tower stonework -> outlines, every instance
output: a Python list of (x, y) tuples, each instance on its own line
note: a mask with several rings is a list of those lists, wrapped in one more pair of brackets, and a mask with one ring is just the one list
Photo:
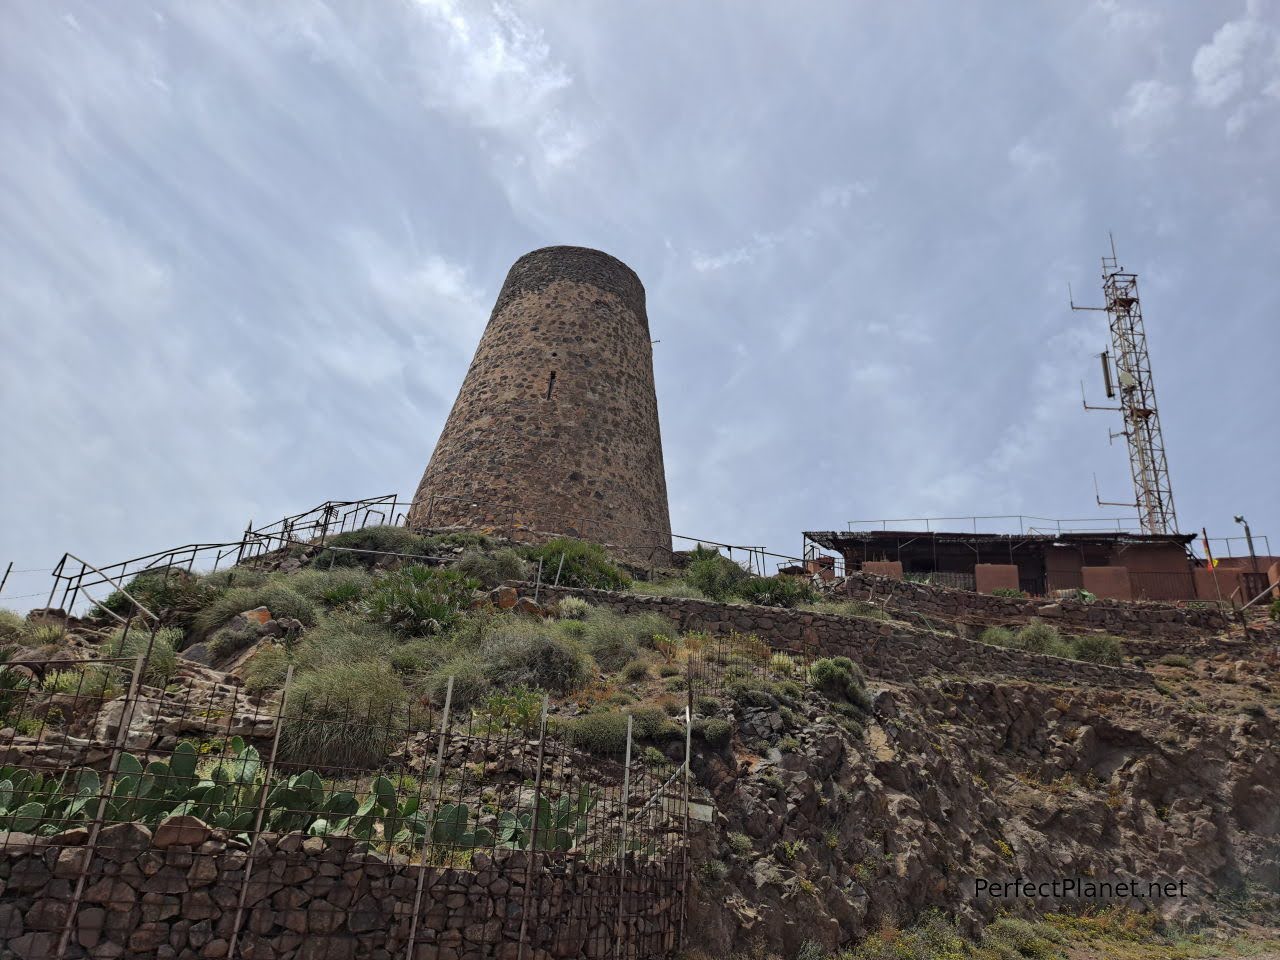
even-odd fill
[(515, 536), (549, 534), (574, 536), (612, 546), (629, 559), (647, 561), (671, 550), (671, 534), (644, 288), (634, 271), (603, 251), (558, 245), (524, 254), (509, 271), (469, 369), (413, 500), (408, 524), (416, 529), (456, 526), (514, 532)]

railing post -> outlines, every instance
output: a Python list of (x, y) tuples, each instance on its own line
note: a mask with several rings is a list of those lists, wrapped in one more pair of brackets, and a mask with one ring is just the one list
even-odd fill
[(243, 876), (227, 953), (228, 960), (234, 960), (238, 946), (240, 932), (246, 907), (249, 884), (252, 876), (256, 845), (261, 834), (267, 799), (277, 758), (289, 690), (294, 669), (291, 664), (287, 669), (276, 719), (276, 725), (270, 753), (265, 771)]
[(535, 585), (535, 591), (534, 602), (537, 603), (539, 599), (543, 567), (543, 559), (539, 558), (536, 582)]
[(125, 697), (107, 771), (100, 786), (97, 808), (85, 846), (86, 851), (72, 896), (66, 920), (60, 935), (56, 956), (60, 960), (65, 958), (83, 894), (96, 845), (102, 828), (122, 753), (132, 723), (138, 690), (149, 650), (136, 658), (128, 690)]
[(2, 578), (0, 576), (0, 595), (2, 593), (13, 567), (13, 561), (10, 561)]
[(526, 857), (525, 880), (518, 945), (517, 960), (524, 960), (529, 911), (534, 879), (534, 860), (537, 849), (538, 822), (545, 754), (545, 745), (548, 705), (548, 697), (544, 693), (540, 721), (537, 760), (531, 821), (529, 849)]
[[(431, 816), (429, 829), (433, 831), (442, 789), (443, 765), (449, 728), (454, 677), (450, 676), (447, 681), (446, 694), (442, 716), (436, 762), (433, 775)], [(414, 903), (406, 952), (406, 960), (413, 960), (419, 916), (425, 887), (426, 865), (426, 852), (424, 847), (416, 884)]]
[(632, 747), (633, 715), (629, 713), (627, 717), (627, 735), (624, 765), (624, 776), (621, 805), (622, 819), (619, 854), (619, 872), (616, 932), (614, 955), (619, 956), (621, 952), (625, 926), (624, 911), (625, 885), (629, 816), (630, 782)]

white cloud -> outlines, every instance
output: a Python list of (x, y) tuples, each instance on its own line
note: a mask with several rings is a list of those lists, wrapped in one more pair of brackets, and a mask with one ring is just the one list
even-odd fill
[(1175, 124), (1182, 97), (1177, 87), (1157, 79), (1149, 79), (1134, 83), (1127, 91), (1122, 104), (1111, 114), (1112, 125), (1120, 134), (1128, 148), (1136, 152), (1142, 152), (1152, 149)]
[(1192, 63), (1192, 73), (1195, 80), (1197, 101), (1211, 107), (1221, 106), (1239, 94), (1245, 86), (1247, 60), (1252, 50), (1261, 44), (1269, 31), (1264, 25), (1250, 16), (1241, 19), (1227, 22), (1217, 30), (1211, 42), (1200, 47), (1194, 56)]

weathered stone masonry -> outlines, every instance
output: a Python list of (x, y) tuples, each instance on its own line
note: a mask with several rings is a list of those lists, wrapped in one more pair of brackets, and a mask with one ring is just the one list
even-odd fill
[(660, 561), (670, 549), (670, 526), (644, 289), (638, 277), (624, 263), (599, 251), (575, 247), (549, 247), (524, 255), (510, 270), (468, 372), (414, 498), (408, 521), (415, 528), (456, 526), (551, 532), (609, 544), (633, 560), (648, 562), (656, 549)]
[(943, 635), (884, 621), (767, 607), (572, 588), (543, 588), (539, 599), (551, 603), (566, 595), (578, 596), (593, 604), (626, 614), (653, 612), (668, 617), (679, 630), (701, 630), (720, 635), (731, 632), (754, 633), (774, 647), (830, 656), (845, 655), (859, 663), (870, 676), (910, 683), (925, 675), (965, 673), (1010, 677), (1064, 685), (1085, 683), (1115, 687), (1148, 687), (1153, 680), (1143, 671), (1057, 658), (985, 644), (955, 636)]
[[(228, 957), (249, 851), (186, 816), (161, 823), (154, 833), (138, 823), (106, 827), (90, 859), (82, 903), (75, 917), (68, 957), (187, 960)], [(350, 837), (319, 838), (295, 833), (258, 838), (235, 956), (253, 960), (388, 960), (407, 951), (420, 867), (403, 858), (365, 851)], [(617, 861), (594, 867), (563, 855), (539, 854), (536, 859), (525, 958), (613, 957), (616, 937), (623, 931), (623, 958), (665, 957), (674, 946), (681, 895), (670, 865), (629, 860), (622, 889)], [(427, 867), (415, 939), (414, 960), (515, 960), (524, 901), (525, 852), (499, 851), (493, 856), (475, 853), (471, 868)], [(77, 878), (87, 856), (84, 829), (46, 840), (0, 831), (0, 959), (41, 960), (55, 956)], [(621, 890), (625, 930), (615, 927)]]

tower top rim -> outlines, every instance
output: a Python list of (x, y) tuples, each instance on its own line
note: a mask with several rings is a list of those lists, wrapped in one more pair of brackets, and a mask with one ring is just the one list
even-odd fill
[(494, 308), (494, 315), (498, 314), (511, 302), (521, 296), (535, 292), (558, 280), (582, 283), (616, 295), (647, 324), (645, 289), (636, 272), (620, 259), (594, 248), (569, 245), (556, 245), (535, 249), (519, 257), (509, 270)]

